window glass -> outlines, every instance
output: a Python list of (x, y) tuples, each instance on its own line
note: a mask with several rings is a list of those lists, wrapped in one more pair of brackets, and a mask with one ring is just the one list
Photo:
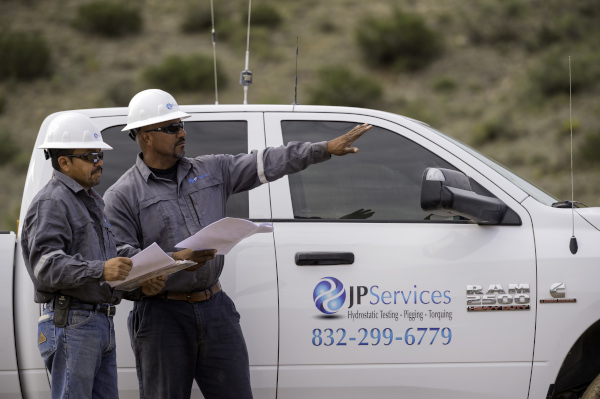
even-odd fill
[(474, 149), (450, 136), (448, 136), (439, 131), (428, 126), (424, 126), (433, 132), (451, 141), (496, 171), (535, 199), (544, 204), (551, 206), (559, 200), (554, 196), (537, 187), (525, 180), (495, 161), (483, 155)]
[[(247, 121), (212, 121), (188, 122), (184, 121), (186, 133), (186, 157), (195, 157), (210, 154), (232, 154), (247, 153)], [(104, 168), (101, 182), (95, 189), (102, 195), (111, 185), (115, 183), (122, 174), (135, 164), (136, 157), (140, 150), (138, 144), (129, 138), (127, 132), (120, 131), (125, 125), (121, 125), (108, 128), (102, 131), (103, 138), (114, 150), (104, 152)], [(248, 192), (242, 192), (231, 196), (227, 203), (226, 215), (232, 217), (249, 218), (249, 211)]]
[[(302, 172), (289, 176), (293, 210), (295, 219), (365, 219), (375, 221), (465, 220), (463, 218), (433, 216), (420, 209), (420, 195), (423, 172), (428, 167), (439, 167), (457, 170), (452, 165), (425, 149), (402, 136), (383, 128), (375, 126), (355, 143), (360, 152), (311, 166)], [(282, 121), (283, 142), (298, 141), (319, 142), (329, 140), (347, 132), (360, 123), (319, 121)]]

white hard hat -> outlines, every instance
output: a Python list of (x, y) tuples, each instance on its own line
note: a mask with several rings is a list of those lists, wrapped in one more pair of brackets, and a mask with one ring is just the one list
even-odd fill
[(99, 127), (87, 116), (79, 113), (71, 112), (58, 115), (50, 124), (47, 130), (44, 143), (37, 148), (42, 149), (85, 149), (98, 148), (102, 150), (112, 150), (112, 147), (103, 142), (102, 136)]
[(128, 123), (121, 131), (125, 131), (175, 119), (183, 119), (192, 116), (180, 110), (179, 106), (172, 95), (164, 91), (157, 89), (148, 89), (137, 94), (131, 99), (128, 109)]

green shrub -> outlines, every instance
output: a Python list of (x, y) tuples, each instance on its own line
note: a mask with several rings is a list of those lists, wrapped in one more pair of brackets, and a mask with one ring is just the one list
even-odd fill
[(138, 90), (134, 86), (132, 82), (128, 80), (120, 80), (108, 85), (106, 91), (106, 97), (110, 102), (112, 106), (123, 107), (127, 107), (132, 97), (136, 94)]
[(590, 27), (586, 27), (585, 21), (581, 17), (577, 17), (568, 13), (567, 15), (558, 16), (548, 23), (545, 21), (537, 34), (537, 39), (539, 47), (546, 47), (561, 41), (573, 41), (583, 39), (586, 34), (590, 29)]
[(320, 20), (317, 25), (320, 32), (327, 33), (332, 33), (338, 30), (338, 29), (337, 25), (333, 21), (328, 18), (323, 18), (325, 19)]
[(424, 68), (441, 54), (443, 47), (441, 37), (426, 26), (425, 22), (420, 16), (396, 10), (391, 17), (379, 19), (371, 16), (364, 18), (356, 31), (356, 40), (363, 53), (366, 60), (374, 65), (383, 66), (391, 66), (401, 70), (415, 71)]
[(138, 9), (128, 4), (107, 0), (97, 0), (93, 2), (79, 6), (76, 19), (73, 21), (73, 25), (80, 30), (110, 38), (116, 38), (138, 33), (142, 30), (142, 20), (140, 12)]
[[(557, 133), (557, 138), (567, 138), (571, 136), (571, 119), (564, 119)], [(577, 119), (572, 119), (572, 131), (574, 136), (581, 131), (581, 122)]]
[(0, 133), (0, 166), (7, 164), (9, 164), (12, 160), (16, 158), (20, 151), (20, 149), (13, 137), (14, 132), (10, 132), (7, 130), (2, 130)]
[[(534, 89), (539, 91), (544, 96), (549, 96), (559, 94), (569, 95), (569, 61), (568, 56), (563, 52), (553, 52), (542, 58), (537, 66), (529, 71), (529, 77)], [(574, 95), (583, 89), (595, 83), (600, 77), (600, 72), (599, 57), (594, 54), (587, 54), (577, 55), (571, 57), (571, 90)]]
[(477, 126), (476, 127), (472, 139), (474, 145), (482, 145), (495, 142), (501, 139), (509, 139), (515, 137), (514, 131), (511, 127), (511, 123), (504, 118), (496, 118), (487, 121)]
[(4, 112), (6, 104), (6, 100), (3, 94), (1, 92), (0, 95), (0, 115)]
[(583, 141), (579, 147), (579, 152), (584, 162), (595, 164), (600, 163), (600, 131), (586, 135)]
[(527, 2), (523, 2), (519, 0), (509, 0), (497, 1), (493, 0), (491, 1), (481, 1), (473, 3), (468, 12), (463, 13), (464, 22), (463, 24), (466, 28), (466, 32), (470, 42), (476, 45), (498, 45), (503, 52), (506, 44), (523, 44), (527, 45), (533, 40), (528, 33), (531, 31), (531, 18), (524, 18), (531, 7)]
[(453, 78), (446, 76), (442, 76), (438, 78), (434, 82), (433, 86), (434, 90), (440, 92), (450, 92), (454, 91), (457, 87), (457, 83), (456, 82)]
[(3, 207), (2, 220), (3, 225), (3, 229), (16, 232), (18, 228), (18, 220), (20, 213), (20, 205), (14, 205), (8, 209), (5, 207)]
[[(253, 7), (251, 11), (251, 26), (263, 26), (271, 28), (275, 28), (279, 26), (283, 20), (278, 10), (274, 7), (270, 5), (266, 4), (258, 4)], [(248, 10), (246, 9), (242, 16), (241, 22), (243, 26), (247, 26), (248, 18)]]
[[(206, 5), (192, 7), (187, 10), (185, 14), (180, 28), (183, 33), (191, 34), (194, 33), (210, 32), (212, 29), (212, 21), (210, 4)], [(214, 7), (215, 21), (216, 27), (220, 28), (223, 24), (225, 17), (225, 13), (218, 7)]]
[[(149, 67), (144, 70), (143, 75), (146, 81), (155, 87), (169, 91), (209, 91), (214, 90), (214, 71), (212, 58), (201, 54), (194, 54), (187, 56), (174, 55), (166, 57), (161, 64)], [(226, 77), (217, 63), (218, 84), (219, 88), (224, 88), (228, 84)]]
[(38, 34), (19, 32), (8, 33), (0, 34), (0, 80), (12, 78), (20, 80), (28, 80), (43, 77), (50, 75), (51, 69), (51, 54), (50, 49), (43, 37)]
[(367, 77), (363, 77), (357, 76), (345, 67), (341, 66), (321, 68), (318, 73), (318, 81), (317, 85), (310, 89), (310, 103), (317, 105), (328, 105), (362, 107), (371, 106), (382, 98), (383, 90), (381, 86), (377, 80)]

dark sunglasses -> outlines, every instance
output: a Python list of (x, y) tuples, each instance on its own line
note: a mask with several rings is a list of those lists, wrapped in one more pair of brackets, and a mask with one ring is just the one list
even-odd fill
[(101, 151), (102, 152), (94, 153), (77, 154), (71, 155), (64, 155), (67, 157), (73, 157), (80, 158), (86, 161), (90, 162), (97, 163), (98, 161), (103, 159), (103, 152)]
[(184, 122), (175, 122), (177, 123), (172, 123), (162, 127), (150, 130), (145, 131), (150, 132), (157, 131), (169, 134), (174, 134), (178, 133), (181, 129), (184, 129)]

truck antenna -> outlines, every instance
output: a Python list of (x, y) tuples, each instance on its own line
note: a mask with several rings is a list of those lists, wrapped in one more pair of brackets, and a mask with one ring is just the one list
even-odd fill
[(295, 77), (295, 90), (293, 106), (293, 111), (296, 105), (298, 105), (297, 100), (298, 77), (298, 60), (299, 46), (298, 42), (299, 40), (297, 35), (296, 57)]
[(252, 83), (252, 73), (249, 69), (249, 40), (250, 32), (251, 10), (251, 0), (249, 0), (248, 15), (247, 38), (247, 45), (245, 61), (245, 68), (240, 74), (240, 83), (244, 88), (244, 99), (243, 104), (246, 105), (247, 103), (247, 98), (248, 88)]
[(571, 236), (569, 247), (572, 254), (576, 254), (578, 250), (578, 245), (577, 240), (575, 236), (574, 221), (574, 188), (573, 165), (573, 141), (572, 118), (572, 105), (571, 82), (571, 58), (569, 55), (569, 82), (570, 106), (569, 110), (570, 122), (570, 147), (571, 169), (571, 184), (572, 198), (571, 202), (572, 216), (572, 238)]
[(219, 104), (218, 99), (217, 72), (216, 49), (216, 35), (215, 30), (214, 17), (213, 0), (211, 0), (211, 10), (212, 32), (212, 39), (213, 51), (214, 71), (215, 93), (215, 104), (217, 105)]

